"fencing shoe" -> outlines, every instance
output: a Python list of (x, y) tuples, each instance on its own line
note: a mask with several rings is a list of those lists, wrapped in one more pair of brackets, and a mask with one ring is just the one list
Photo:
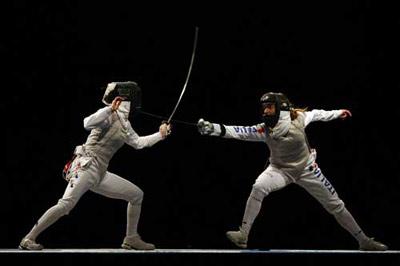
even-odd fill
[(384, 244), (374, 240), (374, 238), (368, 238), (367, 240), (360, 242), (359, 249), (359, 250), (366, 251), (385, 251), (389, 248)]
[(237, 246), (241, 248), (247, 248), (247, 244), (248, 238), (246, 234), (241, 230), (237, 231), (230, 231), (226, 232), (226, 234), (227, 238)]
[(139, 235), (135, 235), (137, 236), (126, 236), (121, 246), (122, 248), (126, 249), (145, 250), (153, 250), (155, 249), (155, 245), (153, 244), (144, 242)]
[(42, 245), (37, 243), (33, 240), (27, 238), (23, 238), (19, 245), (19, 249), (26, 250), (42, 250), (43, 248), (43, 246)]

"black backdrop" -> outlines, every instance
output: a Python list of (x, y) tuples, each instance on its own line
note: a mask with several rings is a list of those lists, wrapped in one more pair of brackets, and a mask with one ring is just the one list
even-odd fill
[[(199, 39), (190, 82), (175, 118), (194, 123), (201, 117), (214, 122), (243, 125), (250, 125), (260, 122), (258, 100), (261, 94), (271, 90), (285, 92), (296, 106), (330, 110), (348, 107), (353, 113), (353, 117), (345, 121), (311, 123), (307, 130), (311, 144), (318, 149), (319, 164), (366, 233), (383, 241), (393, 249), (399, 249), (399, 217), (398, 134), (395, 128), (399, 114), (395, 93), (398, 88), (398, 42), (399, 18), (393, 7), (369, 1), (346, 1), (342, 3), (312, 4), (282, 2), (278, 4), (223, 6), (192, 4), (175, 9), (171, 6), (141, 7), (134, 3), (126, 4), (109, 3), (105, 4), (58, 1), (40, 4), (29, 1), (15, 1), (2, 11), (3, 34), (0, 45), (4, 65), (1, 110), (6, 136), (5, 167), (1, 167), (1, 248), (14, 248), (42, 214), (62, 196), (66, 183), (61, 177), (62, 168), (75, 146), (84, 142), (88, 133), (82, 127), (83, 118), (101, 107), (102, 88), (110, 81), (136, 80), (143, 88), (143, 110), (165, 116), (170, 114), (183, 86), (190, 61), (195, 27), (199, 26)], [(172, 136), (149, 149), (137, 150), (124, 146), (111, 161), (109, 170), (132, 181), (144, 190), (145, 194), (139, 231), (145, 240), (153, 242), (160, 248), (234, 248), (225, 238), (225, 232), (239, 226), (251, 185), (262, 170), (268, 155), (267, 147), (263, 144), (199, 136), (195, 127), (175, 123)], [(357, 244), (311, 196), (294, 184), (267, 197), (251, 233), (249, 248), (357, 249)], [(125, 232), (126, 203), (87, 192), (73, 211), (43, 233), (38, 240), (50, 248), (119, 247)], [(158, 130), (160, 120), (141, 115), (134, 118), (133, 127), (141, 136)]]

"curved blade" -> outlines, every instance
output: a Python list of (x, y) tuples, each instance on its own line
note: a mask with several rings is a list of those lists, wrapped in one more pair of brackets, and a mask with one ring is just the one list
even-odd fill
[(196, 50), (198, 35), (198, 27), (196, 27), (195, 32), (194, 42), (192, 56), (191, 55), (191, 60), (187, 76), (182, 91), (178, 100), (172, 112), (167, 121), (169, 123), (174, 115), (180, 103), (184, 93), (186, 89), (187, 84), (190, 76), (193, 64)]

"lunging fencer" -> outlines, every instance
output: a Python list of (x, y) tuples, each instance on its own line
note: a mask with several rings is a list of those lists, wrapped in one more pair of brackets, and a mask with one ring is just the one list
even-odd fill
[(36, 242), (37, 237), (47, 228), (54, 223), (61, 217), (68, 214), (75, 206), (83, 194), (89, 190), (107, 197), (128, 201), (126, 235), (122, 243), (122, 248), (126, 249), (149, 250), (155, 249), (154, 245), (143, 241), (137, 231), (143, 197), (143, 191), (133, 183), (107, 170), (110, 161), (113, 156), (125, 143), (136, 149), (140, 149), (151, 146), (164, 139), (170, 134), (171, 127), (169, 123), (162, 122), (157, 133), (145, 136), (139, 136), (133, 129), (128, 119), (131, 112), (141, 107), (141, 88), (134, 82), (129, 81), (125, 82), (112, 82), (108, 84), (102, 101), (107, 105), (84, 119), (84, 128), (91, 131), (84, 145), (76, 146), (73, 159), (65, 166), (63, 173), (68, 183), (64, 194), (57, 204), (46, 211), (33, 227), (31, 231), (21, 240), (19, 248), (29, 250), (40, 250), (44, 247)]
[(366, 235), (357, 223), (332, 185), (322, 173), (316, 162), (316, 150), (310, 148), (305, 131), (306, 126), (312, 122), (319, 121), (328, 121), (339, 118), (345, 119), (351, 116), (351, 112), (345, 109), (328, 111), (315, 109), (310, 111), (303, 109), (294, 108), (286, 96), (281, 93), (270, 92), (263, 94), (260, 100), (263, 123), (251, 126), (228, 126), (216, 123), (211, 123), (201, 118), (198, 122), (199, 132), (203, 135), (217, 136), (248, 141), (266, 142), (270, 152), (268, 167), (257, 177), (247, 201), (241, 225), (238, 231), (228, 231), (225, 236), (236, 245), (241, 248), (247, 248), (248, 237), (254, 221), (260, 211), (263, 199), (272, 192), (279, 190), (292, 183), (299, 185), (314, 197), (328, 212), (334, 216), (338, 223), (354, 237), (358, 242), (360, 250), (377, 251), (383, 251), (389, 248), (385, 245)]

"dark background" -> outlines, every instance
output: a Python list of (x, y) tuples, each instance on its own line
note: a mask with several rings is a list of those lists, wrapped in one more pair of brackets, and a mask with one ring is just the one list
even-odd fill
[[(88, 133), (83, 128), (83, 118), (101, 108), (102, 87), (112, 81), (135, 80), (141, 85), (143, 92), (143, 110), (168, 117), (175, 105), (185, 81), (191, 57), (195, 27), (200, 27), (196, 55), (188, 87), (174, 118), (194, 123), (201, 117), (214, 122), (249, 126), (259, 122), (259, 97), (266, 91), (283, 91), (296, 106), (327, 110), (347, 108), (354, 114), (350, 120), (313, 123), (307, 129), (311, 145), (317, 148), (319, 165), (366, 233), (388, 244), (391, 249), (399, 249), (399, 223), (398, 124), (399, 112), (397, 106), (399, 48), (399, 16), (395, 8), (376, 1), (351, 1), (320, 3), (288, 2), (232, 5), (178, 4), (179, 8), (166, 5), (143, 7), (132, 1), (128, 4), (67, 1), (40, 2), (14, 1), (2, 10), (1, 23), (3, 28), (0, 46), (3, 68), (1, 110), (5, 132), (5, 166), (1, 167), (1, 248), (16, 248), (20, 240), (31, 228), (39, 217), (62, 196), (66, 184), (60, 175), (75, 146), (85, 142)], [(265, 144), (200, 136), (195, 127), (175, 123), (172, 136), (149, 149), (135, 150), (125, 145), (111, 161), (109, 170), (132, 181), (145, 192), (139, 231), (144, 239), (162, 248), (234, 248), (225, 237), (225, 231), (235, 229), (240, 225), (246, 201), (253, 183), (262, 170), (269, 153)], [(358, 249), (357, 243), (312, 197), (295, 184), (266, 197), (250, 236), (249, 248), (341, 249)], [(42, 234), (37, 240), (49, 248), (118, 248), (125, 234), (126, 203), (87, 192), (70, 215), (64, 217)], [(141, 115), (134, 117), (133, 127), (141, 136), (157, 131), (161, 120)]]

